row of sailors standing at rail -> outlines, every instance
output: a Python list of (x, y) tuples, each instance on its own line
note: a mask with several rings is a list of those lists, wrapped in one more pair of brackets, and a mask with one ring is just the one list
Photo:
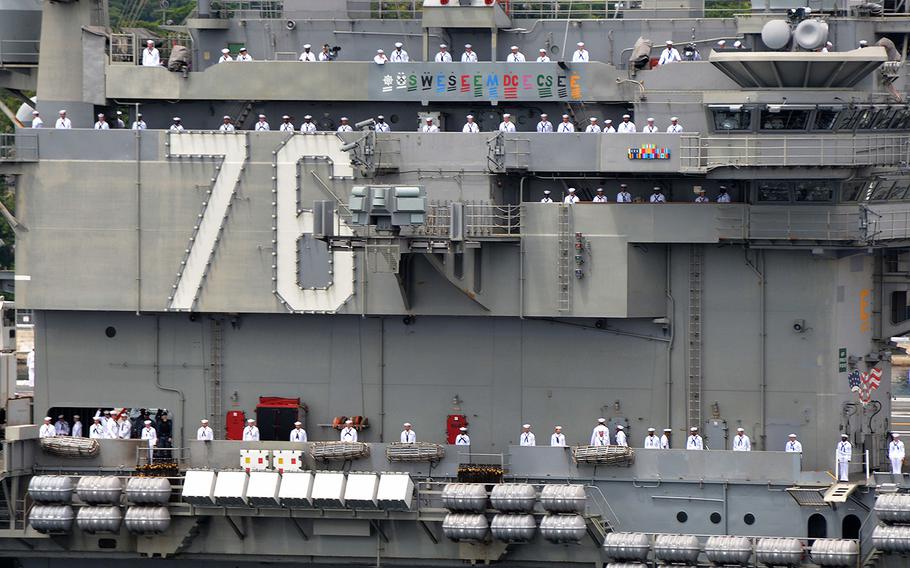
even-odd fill
[[(633, 203), (644, 202), (638, 197), (633, 197), (629, 191), (627, 184), (622, 183), (616, 197), (616, 203)], [(662, 204), (667, 202), (666, 197), (659, 186), (655, 186), (647, 201), (653, 204)], [(573, 205), (582, 201), (578, 194), (576, 188), (569, 187), (562, 203)], [(731, 198), (725, 186), (720, 185), (716, 203), (731, 203)], [(596, 193), (591, 202), (603, 204), (610, 202), (603, 188), (597, 188)], [(697, 197), (693, 199), (695, 203), (709, 203), (710, 201), (704, 190), (699, 188)], [(543, 190), (544, 197), (540, 199), (540, 203), (554, 203), (551, 190)]]

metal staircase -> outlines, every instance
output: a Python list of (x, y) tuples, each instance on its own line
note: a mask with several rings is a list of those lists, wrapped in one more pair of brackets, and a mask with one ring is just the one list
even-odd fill
[(211, 427), (214, 433), (223, 433), (222, 383), (223, 367), (223, 320), (214, 317), (211, 321), (211, 352), (210, 371), (208, 375), (208, 396), (209, 404), (208, 413)]
[(240, 112), (234, 120), (234, 125), (237, 130), (242, 129), (246, 120), (249, 116), (252, 111), (253, 105), (253, 101), (247, 101), (243, 104)]
[(702, 418), (701, 407), (702, 371), (702, 295), (704, 260), (704, 251), (702, 245), (694, 244), (690, 246), (689, 265), (688, 341), (687, 347), (688, 367), (688, 381), (687, 418), (689, 426), (700, 427)]
[(573, 276), (572, 269), (570, 265), (570, 257), (572, 243), (570, 239), (570, 205), (560, 203), (557, 222), (558, 238), (557, 274), (558, 284), (558, 312), (571, 312), (571, 280)]

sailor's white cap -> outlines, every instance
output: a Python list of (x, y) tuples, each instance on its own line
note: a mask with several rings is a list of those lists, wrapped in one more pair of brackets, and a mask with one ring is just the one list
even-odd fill
[(623, 119), (630, 118), (630, 115), (626, 114), (622, 115), (622, 117)]
[(145, 420), (144, 423), (145, 425), (149, 425), (153, 422), (150, 420)]
[(255, 419), (251, 418), (249, 419), (247, 419), (247, 423), (251, 423), (255, 422)]
[(383, 120), (384, 119), (384, 115), (380, 115), (382, 114), (376, 116), (378, 117), (375, 117), (379, 120)]
[(646, 430), (649, 432), (654, 432), (657, 430), (655, 429), (656, 428), (650, 427)]
[(49, 416), (45, 416), (47, 417), (44, 417), (44, 421), (50, 421), (53, 419)]
[(568, 188), (568, 192), (571, 193), (575, 193), (576, 191), (576, 189), (574, 188)]
[(463, 46), (467, 49), (471, 49), (472, 47), (473, 46), (469, 43), (467, 44), (466, 44)]
[(578, 42), (577, 45), (579, 47), (584, 47), (585, 45), (585, 43), (583, 42)]
[(244, 45), (243, 47), (240, 47), (239, 50), (240, 52), (247, 51), (247, 50)]
[(606, 419), (602, 417), (600, 418), (598, 418), (597, 421), (599, 423), (605, 423), (606, 421)]
[(625, 428), (621, 425), (617, 425), (616, 428), (618, 430), (622, 430)]
[(900, 433), (896, 432), (892, 432), (891, 436), (895, 438), (900, 437)]
[(742, 43), (738, 40), (734, 42), (734, 47), (738, 48), (742, 46)]
[(691, 432), (695, 432), (699, 429), (696, 427), (691, 427), (690, 430)]
[(519, 49), (518, 46), (512, 45), (510, 48), (510, 50), (517, 50)]
[(181, 120), (181, 118), (179, 117), (174, 117), (171, 119), (175, 122), (180, 122)]
[(546, 49), (545, 48), (541, 48), (540, 47), (539, 52), (544, 53), (546, 53)]
[(312, 119), (312, 116), (310, 115), (306, 115), (302, 118), (304, 118), (304, 120), (308, 120)]
[(473, 119), (474, 117), (473, 115), (469, 114), (465, 116), (467, 117), (465, 118)]
[(466, 432), (467, 430), (467, 428), (465, 427), (461, 427), (459, 430), (462, 432)]
[(612, 124), (612, 120), (611, 119), (607, 119), (605, 122), (605, 124)]
[(103, 414), (108, 415), (112, 412), (109, 410), (105, 410), (103, 413)]
[(137, 118), (141, 118), (143, 116), (142, 113), (137, 113)]
[(529, 429), (531, 428), (531, 425), (527, 423), (522, 425), (522, 428)]
[(259, 118), (261, 119), (266, 118), (266, 115), (262, 114), (259, 114), (258, 117)]
[(59, 110), (58, 114), (65, 114), (68, 112), (64, 109), (60, 109), (62, 110)]
[(441, 44), (439, 45), (440, 49), (444, 49), (448, 47), (447, 46), (446, 44)]
[(404, 422), (403, 425), (405, 427), (409, 427), (413, 425), (409, 422)]
[(151, 39), (149, 39), (145, 42), (148, 44), (154, 44), (154, 41)]
[(282, 118), (283, 120), (287, 120), (290, 119), (290, 116), (286, 115), (283, 115)]
[(663, 432), (668, 433), (672, 432), (672, 429), (670, 428), (665, 428), (663, 431)]
[(40, 113), (36, 110), (35, 110), (31, 112), (33, 116), (38, 116), (39, 114)]
[(120, 116), (122, 115), (122, 111), (118, 111), (120, 110), (116, 111), (116, 113), (119, 117)]
[(106, 116), (102, 113), (100, 113), (96, 116), (99, 118), (103, 118)]
[(548, 116), (548, 114), (546, 113), (541, 113), (541, 118), (547, 118)]
[(798, 436), (794, 433), (791, 433), (787, 436), (790, 437), (795, 438)]
[(833, 47), (833, 43), (831, 41), (827, 41), (826, 43), (826, 47)]
[(433, 120), (433, 118), (432, 117), (428, 117), (424, 120), (426, 120), (426, 122), (430, 122), (430, 124)]
[(207, 419), (202, 419), (199, 421), (203, 424), (208, 424), (209, 422), (209, 420)]
[(510, 118), (511, 116), (512, 115), (508, 113), (504, 113), (506, 114), (503, 114), (503, 118)]
[(846, 433), (842, 433), (841, 436), (843, 438), (847, 438), (848, 436), (848, 434)]
[(666, 40), (666, 45), (673, 45), (673, 41), (671, 40)]
[(232, 118), (228, 115), (224, 115), (223, 118), (223, 120), (229, 120)]
[(737, 432), (744, 432), (744, 428), (740, 427), (738, 427), (737, 430)]
[(551, 193), (551, 191), (549, 190), (544, 190), (544, 195), (550, 195)]
[(347, 424), (353, 424), (353, 421), (350, 419), (348, 419), (344, 422)]
[(562, 118), (570, 118), (568, 114), (564, 114), (563, 113)]
[(599, 187), (599, 188), (596, 189), (596, 192), (600, 193), (604, 191), (604, 189)]
[(868, 44), (867, 40), (860, 40), (859, 43), (859, 45), (864, 46)]
[(395, 42), (394, 46), (397, 48), (399, 48), (403, 47), (403, 43), (401, 42)]
[(591, 122), (595, 122), (599, 119), (596, 117), (590, 117), (589, 120)]
[(64, 415), (62, 414), (61, 413), (58, 417), (58, 419), (64, 419)]
[(346, 117), (342, 117), (341, 116), (340, 121), (345, 122), (343, 121), (348, 121), (348, 118)]
[(230, 51), (228, 48), (224, 48), (220, 51), (224, 54), (228, 54)]
[(303, 47), (305, 49), (309, 49), (311, 48), (311, 44), (304, 44)]
[(377, 49), (377, 53), (384, 53), (384, 50), (380, 48), (381, 49)]
[(648, 122), (654, 122), (655, 119), (653, 117), (649, 117), (645, 120)]
[(556, 430), (561, 430), (562, 428), (562, 426), (561, 425), (557, 425), (553, 428)]
[(302, 424), (303, 423), (299, 421), (295, 421), (294, 424), (296, 426), (301, 426)]
[(661, 191), (661, 188), (658, 186), (654, 186), (653, 189), (653, 191), (657, 192)]
[(717, 43), (718, 46), (725, 46), (726, 42), (726, 41), (722, 39), (723, 40), (719, 40)]
[(99, 416), (95, 416), (94, 415), (93, 420), (97, 422), (98, 421), (100, 421), (100, 417)]
[(673, 121), (677, 121), (679, 120), (678, 117), (674, 116), (669, 120)]

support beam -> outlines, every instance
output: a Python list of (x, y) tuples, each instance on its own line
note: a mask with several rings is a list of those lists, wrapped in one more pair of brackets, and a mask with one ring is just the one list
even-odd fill
[(240, 540), (245, 540), (245, 534), (235, 522), (229, 515), (225, 515), (225, 518), (232, 529), (236, 535)]

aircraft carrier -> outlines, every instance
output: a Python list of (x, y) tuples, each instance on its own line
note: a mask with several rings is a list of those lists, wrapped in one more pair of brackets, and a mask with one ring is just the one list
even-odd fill
[[(681, 0), (602, 2), (471, 0), (373, 2), (350, 0), (200, 1), (194, 12), (159, 35), (110, 18), (106, 0), (0, 0), (0, 85), (23, 100), (15, 132), (0, 139), (0, 172), (16, 193), (16, 209), (1, 213), (16, 230), (16, 307), (34, 323), (34, 387), (15, 379), (15, 317), (3, 317), (2, 390), (6, 420), (0, 477), (0, 554), (18, 566), (82, 568), (112, 562), (148, 565), (555, 566), (906, 566), (910, 552), (910, 482), (890, 465), (891, 408), (892, 338), (910, 332), (910, 117), (906, 74), (910, 13), (907, 1), (753, 0), (753, 5)], [(38, 438), (41, 417), (81, 414), (86, 432), (97, 409), (168, 409), (173, 439), (149, 451), (145, 439)], [(618, 123), (625, 113), (640, 127), (653, 116), (657, 133), (599, 134), (583, 132), (591, 117)], [(600, 416), (613, 434), (622, 425), (632, 447), (587, 445)], [(852, 445), (847, 480), (837, 480), (835, 452), (843, 433)], [(671, 429), (671, 450), (643, 449), (647, 428)], [(537, 133), (541, 112), (556, 124), (565, 113), (576, 133)], [(330, 48), (331, 62), (298, 62), (303, 44)], [(396, 41), (410, 53), (410, 62), (374, 63), (377, 48), (390, 54)], [(656, 65), (667, 40), (674, 41), (686, 61)], [(245, 418), (259, 418), (261, 441), (239, 440)], [(147, 38), (160, 50), (163, 66), (141, 65)], [(217, 64), (223, 48), (235, 57), (244, 46), (254, 61)], [(752, 452), (732, 451), (737, 427), (752, 438)], [(304, 422), (309, 442), (287, 442), (293, 420)], [(706, 450), (685, 450), (691, 427), (699, 427)], [(403, 422), (412, 422), (419, 443), (398, 443)], [(338, 441), (346, 418), (356, 425), (358, 442)], [(196, 440), (200, 419), (210, 420), (214, 441)], [(563, 426), (567, 447), (547, 444), (554, 426)], [(537, 434), (537, 447), (519, 445), (525, 423)], [(435, 62), (439, 44), (449, 45), (455, 62)], [(472, 44), (480, 62), (460, 63), (464, 44)], [(803, 453), (783, 451), (790, 433), (798, 435)], [(590, 61), (572, 61), (576, 43), (584, 42)], [(312, 115), (318, 133), (299, 132), (304, 115)], [(471, 445), (453, 445), (461, 427), (467, 427)], [(73, 128), (52, 127), (64, 108)], [(506, 61), (514, 44), (529, 62)], [(461, 133), (469, 113), (481, 132)], [(266, 115), (271, 131), (255, 130), (258, 114)], [(604, 188), (609, 203), (591, 203), (597, 188)], [(634, 202), (615, 203), (623, 183)], [(517, 131), (498, 131), (508, 113)], [(297, 131), (277, 131), (284, 114)], [(99, 113), (114, 127), (92, 129)], [(36, 108), (45, 128), (29, 128)], [(428, 118), (441, 132), (420, 132)], [(140, 112), (147, 129), (130, 129)], [(665, 132), (674, 116), (683, 132)], [(649, 202), (656, 187), (667, 203)], [(564, 203), (573, 187), (581, 202)], [(345, 116), (352, 131), (336, 132)], [(236, 129), (221, 133), (224, 116)], [(391, 131), (375, 128), (381, 114)]]

